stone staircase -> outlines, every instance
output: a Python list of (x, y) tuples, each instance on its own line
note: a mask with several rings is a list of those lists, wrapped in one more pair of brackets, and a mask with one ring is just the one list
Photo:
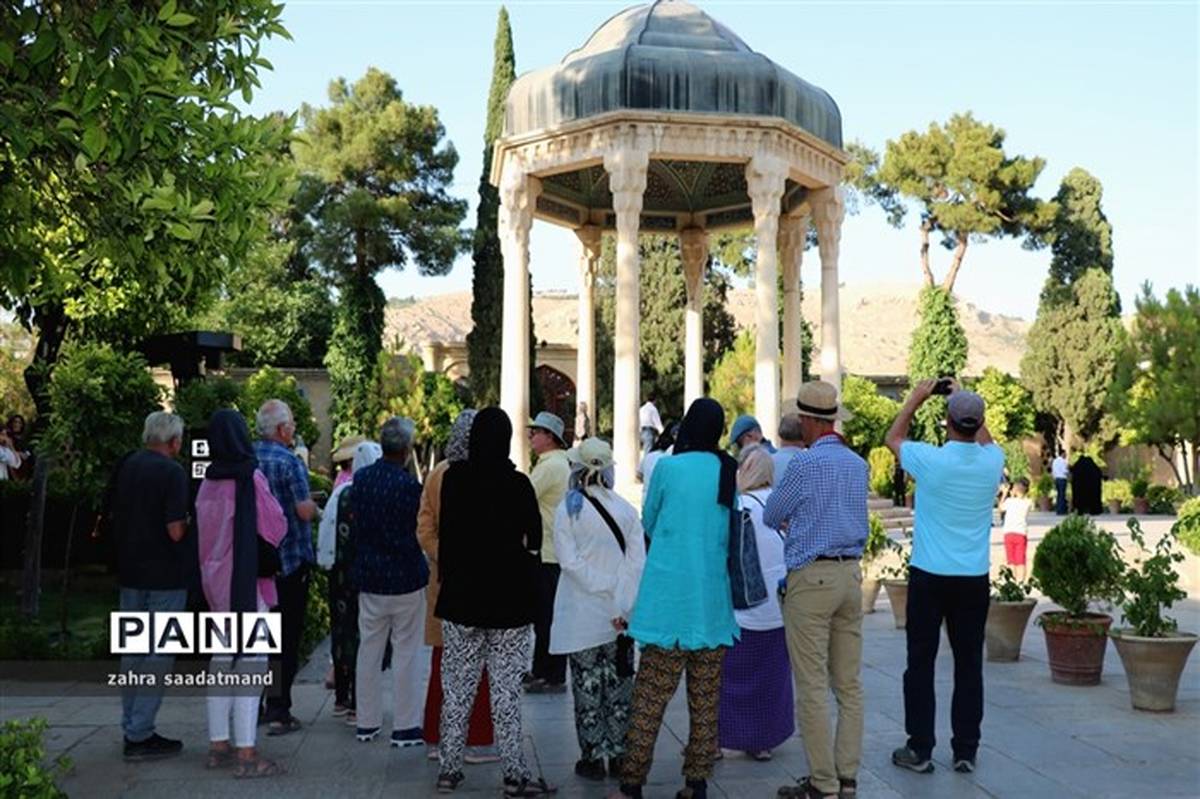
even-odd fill
[(904, 507), (896, 507), (891, 499), (884, 498), (872, 495), (868, 499), (868, 510), (877, 514), (881, 517), (886, 531), (893, 537), (910, 535), (913, 525), (913, 513), (911, 509)]

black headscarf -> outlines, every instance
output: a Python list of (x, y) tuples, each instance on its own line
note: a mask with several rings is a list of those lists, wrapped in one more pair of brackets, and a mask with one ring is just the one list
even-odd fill
[(505, 412), (497, 407), (488, 407), (479, 411), (472, 424), (469, 438), (468, 461), (473, 468), (486, 469), (515, 469), (515, 465), (508, 459), (513, 430), (512, 424)]
[(724, 411), (718, 402), (710, 398), (699, 398), (690, 405), (680, 427), (674, 445), (674, 455), (690, 452), (709, 452), (720, 460), (720, 472), (717, 502), (733, 511), (736, 492), (737, 461), (719, 447), (720, 438), (724, 430)]
[(236, 481), (232, 576), (230, 588), (230, 612), (257, 612), (258, 544), (257, 514), (254, 478), (257, 462), (244, 418), (239, 412), (224, 408), (214, 413), (209, 423), (207, 434), (212, 462), (206, 470), (205, 479), (216, 480), (232, 479)]

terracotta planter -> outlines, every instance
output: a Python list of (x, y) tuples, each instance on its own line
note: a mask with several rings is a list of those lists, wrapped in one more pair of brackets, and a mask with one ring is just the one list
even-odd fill
[(1122, 661), (1129, 685), (1131, 702), (1134, 709), (1161, 712), (1170, 712), (1174, 710), (1180, 677), (1190, 653), (1198, 640), (1196, 635), (1188, 633), (1179, 633), (1163, 638), (1152, 638), (1135, 636), (1122, 629), (1111, 634), (1115, 646)]
[(1066, 613), (1058, 611), (1041, 614), (1040, 619), (1045, 635), (1052, 680), (1057, 683), (1069, 685), (1096, 685), (1100, 683), (1107, 640), (1107, 632), (1113, 620), (1109, 615), (1088, 613), (1083, 619), (1067, 621)]
[(896, 629), (904, 629), (906, 625), (906, 617), (908, 586), (907, 580), (886, 579), (882, 581), (888, 596), (894, 618)]
[(862, 584), (862, 612), (865, 614), (874, 613), (876, 602), (882, 586), (879, 580), (875, 578), (864, 577)]
[(1019, 660), (1023, 638), (1031, 613), (1037, 603), (1036, 599), (1028, 598), (1017, 602), (991, 601), (985, 629), (987, 659), (991, 661), (1010, 662)]
[(1149, 503), (1147, 498), (1134, 498), (1133, 503), (1134, 512), (1139, 515), (1145, 515), (1149, 514)]
[(1037, 507), (1042, 512), (1049, 512), (1052, 508), (1052, 499), (1049, 497), (1038, 497), (1037, 502)]
[(1117, 515), (1121, 513), (1122, 503), (1118, 500), (1111, 500), (1107, 503), (1110, 514)]
[(905, 495), (905, 507), (909, 509), (914, 509), (915, 496), (912, 492)]

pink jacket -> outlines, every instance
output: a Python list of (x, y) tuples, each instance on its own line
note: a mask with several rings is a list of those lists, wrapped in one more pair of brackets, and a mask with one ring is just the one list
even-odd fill
[[(211, 612), (228, 612), (230, 608), (230, 590), (232, 575), (235, 502), (235, 480), (205, 480), (200, 487), (196, 501), (200, 570), (203, 589)], [(258, 535), (276, 547), (287, 532), (286, 519), (280, 505), (271, 493), (267, 480), (261, 471), (256, 470), (254, 476), (256, 496)], [(274, 580), (270, 578), (259, 578), (258, 583), (259, 604), (268, 608), (277, 605), (278, 601)]]

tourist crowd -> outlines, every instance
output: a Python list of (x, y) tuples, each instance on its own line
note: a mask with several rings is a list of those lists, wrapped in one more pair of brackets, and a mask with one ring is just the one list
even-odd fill
[[(207, 431), (211, 461), (194, 501), (200, 584), (211, 611), (279, 611), (282, 623), (281, 684), (264, 698), (215, 689), (208, 700), (209, 764), (244, 778), (277, 776), (284, 768), (255, 749), (260, 716), (268, 735), (286, 735), (302, 727), (290, 709), (313, 568), (328, 571), (334, 716), (366, 744), (380, 737), (390, 715), (390, 744), (399, 748), (424, 745), (439, 762), (438, 791), (452, 793), (464, 780), (464, 764), (501, 760), (505, 796), (539, 796), (556, 790), (525, 761), (521, 693), (565, 693), (569, 679), (580, 756), (574, 771), (585, 779), (619, 781), (616, 797), (641, 798), (667, 705), (685, 676), (689, 731), (679, 798), (703, 799), (716, 761), (728, 749), (764, 761), (799, 728), (811, 774), (778, 790), (781, 797), (855, 797), (863, 734), (861, 559), (868, 532), (868, 467), (836, 430), (847, 417), (833, 385), (815, 380), (801, 386), (794, 413), (781, 419), (777, 448), (752, 416), (738, 417), (725, 443), (726, 413), (712, 398), (695, 400), (679, 423), (664, 425), (651, 401), (641, 408), (643, 501), (640, 511), (614, 490), (613, 449), (598, 437), (568, 447), (561, 418), (542, 412), (525, 427), (537, 463), (527, 477), (508, 459), (514, 422), (498, 407), (463, 411), (452, 425), (442, 461), (419, 482), (409, 469), (415, 434), (412, 421), (391, 417), (378, 430), (377, 440), (346, 439), (333, 456), (343, 466), (322, 511), (310, 493), (307, 469), (292, 451), (296, 425), (287, 404), (271, 399), (257, 411), (255, 439), (234, 410), (214, 413)], [(934, 661), (944, 620), (955, 661), (951, 746), (956, 770), (973, 771), (981, 734), (983, 630), (987, 613), (990, 519), (1004, 457), (985, 429), (983, 399), (952, 384), (943, 447), (907, 441), (908, 426), (937, 383), (916, 384), (886, 440), (918, 488), (909, 595), (904, 692), (907, 740), (892, 756), (897, 767), (931, 772), (935, 716)], [(113, 482), (109, 511), (118, 539), (121, 610), (179, 611), (187, 600), (188, 481), (176, 458), (185, 432), (180, 418), (159, 411), (146, 418), (143, 449), (121, 461)], [(161, 689), (128, 687), (123, 702), (124, 753), (129, 760), (175, 754), (183, 745), (155, 732)], [(264, 656), (214, 656), (213, 672), (264, 671)], [(122, 670), (170, 670), (169, 656), (127, 656)], [(421, 683), (423, 645), (430, 647), (429, 682)], [(383, 678), (390, 672), (392, 707), (383, 708)], [(1028, 508), (1018, 496), (1007, 511), (1015, 518)]]

